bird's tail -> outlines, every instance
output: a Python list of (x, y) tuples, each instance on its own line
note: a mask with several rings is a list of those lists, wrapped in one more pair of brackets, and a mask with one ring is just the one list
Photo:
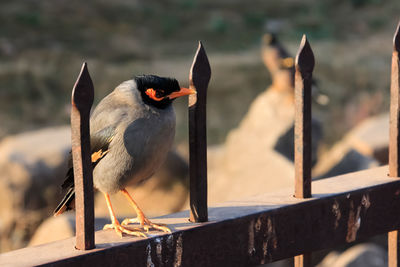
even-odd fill
[(73, 187), (69, 189), (64, 197), (60, 203), (54, 211), (54, 216), (57, 216), (61, 214), (66, 211), (71, 210), (75, 208), (75, 192)]

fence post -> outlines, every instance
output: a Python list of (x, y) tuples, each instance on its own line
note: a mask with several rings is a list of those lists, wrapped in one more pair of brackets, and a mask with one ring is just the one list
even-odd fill
[[(389, 176), (398, 178), (400, 173), (400, 159), (399, 155), (400, 149), (400, 134), (399, 130), (400, 116), (400, 63), (399, 59), (400, 47), (400, 21), (394, 34), (392, 59), (391, 76), (390, 103), (390, 124), (389, 159)], [(388, 233), (388, 257), (389, 267), (400, 266), (399, 255), (399, 230), (396, 230)]]
[[(311, 193), (311, 158), (311, 94), (312, 74), (315, 62), (313, 53), (305, 35), (304, 34), (296, 57), (295, 70), (295, 133), (294, 135), (295, 149), (294, 153), (295, 157), (295, 198), (310, 198), (312, 194)], [(294, 259), (295, 267), (311, 266), (311, 253), (308, 253), (296, 256)]]
[(81, 71), (73, 88), (72, 95), (71, 124), (71, 132), (72, 154), (74, 175), (75, 197), (76, 219), (76, 248), (80, 250), (88, 250), (95, 248), (94, 235), (94, 208), (93, 181), (91, 161), (90, 134), (89, 128), (90, 114), (90, 110), (93, 103), (94, 95), (93, 85), (87, 68), (87, 64), (83, 63)]
[(204, 222), (208, 220), (207, 193), (207, 146), (206, 123), (206, 101), (208, 84), (211, 76), (211, 71), (208, 59), (202, 43), (200, 42), (194, 58), (189, 77), (190, 88), (195, 89), (198, 93), (189, 96), (189, 150), (190, 196), (190, 221), (195, 222)]

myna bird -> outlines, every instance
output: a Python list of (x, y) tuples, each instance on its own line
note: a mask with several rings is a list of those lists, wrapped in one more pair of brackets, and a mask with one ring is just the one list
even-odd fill
[[(111, 224), (105, 225), (104, 229), (113, 228), (121, 237), (123, 233), (130, 235), (146, 236), (143, 230), (147, 231), (151, 228), (169, 232), (169, 228), (164, 225), (152, 223), (144, 214), (125, 188), (129, 184), (137, 184), (151, 177), (165, 160), (168, 152), (171, 148), (174, 139), (176, 122), (174, 110), (171, 104), (178, 97), (195, 93), (195, 90), (180, 87), (176, 79), (160, 77), (153, 75), (143, 75), (124, 82), (102, 100), (93, 111), (90, 120), (90, 136), (91, 145), (94, 187), (104, 194), (111, 218)], [(123, 193), (135, 210), (137, 217), (133, 219), (126, 219), (120, 224), (116, 217), (110, 201), (110, 195), (118, 192)], [(75, 191), (72, 164), (72, 159), (70, 158), (71, 166), (61, 187), (67, 191), (65, 196), (54, 212), (55, 216), (74, 208)], [(130, 229), (124, 227), (131, 223), (139, 223), (143, 228)]]
[[(279, 41), (275, 33), (267, 33), (263, 35), (262, 40), (261, 49), (262, 59), (265, 65), (271, 74), (274, 89), (283, 90), (294, 90), (295, 61), (293, 57), (290, 56), (289, 52), (285, 48)], [(313, 77), (312, 82), (312, 97), (315, 102), (322, 106), (326, 106), (329, 102), (329, 98), (327, 95), (323, 94), (321, 88), (318, 87), (317, 81)]]

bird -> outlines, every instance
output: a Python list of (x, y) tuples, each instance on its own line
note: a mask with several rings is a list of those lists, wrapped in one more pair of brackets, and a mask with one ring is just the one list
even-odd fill
[[(91, 158), (93, 170), (93, 186), (104, 195), (107, 205), (111, 220), (111, 224), (106, 224), (103, 229), (114, 229), (117, 234), (122, 237), (123, 233), (129, 235), (146, 237), (150, 228), (166, 232), (172, 232), (165, 224), (155, 224), (148, 219), (126, 189), (127, 185), (136, 185), (151, 177), (162, 164), (172, 146), (175, 133), (176, 120), (172, 102), (179, 97), (197, 93), (194, 89), (181, 87), (176, 79), (151, 75), (139, 75), (130, 80), (123, 82), (99, 102), (90, 117), (90, 128)], [(66, 193), (54, 212), (54, 217), (66, 211), (74, 209), (75, 203), (74, 178), (71, 154), (65, 180), (61, 187)], [(125, 196), (136, 213), (137, 217), (132, 219), (125, 219), (120, 224), (111, 205), (110, 195), (120, 192)], [(139, 223), (141, 227), (130, 229), (126, 226), (135, 223)]]
[[(262, 59), (265, 65), (271, 74), (271, 76), (274, 90), (289, 91), (294, 91), (295, 65), (295, 60), (285, 48), (278, 39), (277, 35), (274, 33), (266, 33), (262, 36), (261, 53)], [(318, 86), (318, 82), (313, 76), (312, 83), (312, 98), (318, 105), (322, 106), (326, 106), (329, 102), (329, 96), (323, 93), (322, 89)]]

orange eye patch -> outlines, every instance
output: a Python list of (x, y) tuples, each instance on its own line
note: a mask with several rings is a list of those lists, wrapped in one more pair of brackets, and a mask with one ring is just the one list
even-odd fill
[(150, 88), (145, 91), (146, 95), (147, 95), (152, 99), (158, 101), (160, 101), (164, 99), (163, 97), (160, 98), (156, 96), (156, 90), (152, 89), (154, 88)]

